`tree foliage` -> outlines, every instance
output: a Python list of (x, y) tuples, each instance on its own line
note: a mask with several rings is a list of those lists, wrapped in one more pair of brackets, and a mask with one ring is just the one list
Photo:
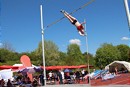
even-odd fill
[(84, 54), (83, 52), (83, 58), (84, 64), (88, 64), (89, 62), (89, 64), (94, 66), (95, 61), (93, 55), (89, 53), (85, 52)]
[[(58, 61), (57, 61), (59, 57), (59, 54), (58, 47), (54, 42), (50, 41), (44, 41), (44, 52), (45, 56), (44, 54), (47, 67), (49, 65), (57, 65), (58, 63)], [(43, 56), (42, 51), (43, 53), (42, 48), (42, 42), (40, 42), (37, 49), (35, 50), (35, 54), (37, 58), (38, 61), (39, 59), (39, 63), (43, 63), (41, 62), (43, 58), (42, 54)]]
[(129, 46), (122, 44), (118, 45), (117, 44), (117, 48), (120, 52), (121, 58), (117, 60), (124, 61), (129, 61)]
[(66, 59), (67, 64), (68, 62), (68, 65), (78, 65), (83, 64), (83, 58), (80, 48), (77, 44), (70, 44), (69, 46), (68, 44), (67, 53), (68, 57)]
[(111, 44), (104, 43), (101, 47), (97, 49), (96, 54), (95, 62), (96, 66), (99, 66), (99, 68), (102, 68), (112, 62), (121, 58), (120, 53), (120, 52), (116, 47)]
[(59, 52), (58, 65), (68, 65), (66, 63), (67, 57), (67, 53), (63, 52)]
[(15, 51), (11, 43), (7, 42), (3, 42), (1, 48), (3, 48), (13, 52)]
[(9, 61), (17, 61), (18, 59), (18, 53), (14, 52), (11, 51), (3, 48), (0, 48), (0, 63), (3, 63), (8, 64)]
[[(84, 53), (81, 52), (79, 45), (75, 44), (71, 44), (67, 46), (67, 52), (61, 52), (58, 47), (55, 43), (51, 41), (46, 41), (45, 39), (44, 44), (44, 49), (46, 66), (57, 65), (75, 65), (88, 64), (88, 60), (89, 60), (89, 64), (99, 68), (103, 68), (110, 63), (116, 60), (126, 61), (130, 61), (130, 48), (126, 45), (122, 44), (115, 46), (114, 46), (111, 44), (105, 43), (100, 46), (97, 50), (95, 56), (94, 56), (91, 54), (86, 52)], [(31, 60), (32, 64), (37, 65), (41, 65), (43, 63), (43, 59), (42, 52), (43, 54), (42, 46), (42, 42), (39, 42), (38, 47), (34, 50), (32, 52), (28, 52), (18, 53), (14, 51), (11, 45), (7, 43), (1, 48), (0, 49), (0, 65), (6, 64), (11, 65), (15, 64), (16, 63), (20, 63), (20, 59), (22, 55), (26, 55), (29, 56), (30, 60)]]

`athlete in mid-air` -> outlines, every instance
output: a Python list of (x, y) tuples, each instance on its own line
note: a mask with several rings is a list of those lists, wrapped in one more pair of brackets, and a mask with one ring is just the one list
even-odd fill
[(84, 22), (82, 23), (81, 23), (75, 18), (66, 12), (67, 11), (62, 10), (60, 11), (66, 16), (64, 17), (68, 18), (71, 23), (76, 26), (76, 27), (78, 31), (81, 36), (85, 36), (84, 25), (83, 27)]

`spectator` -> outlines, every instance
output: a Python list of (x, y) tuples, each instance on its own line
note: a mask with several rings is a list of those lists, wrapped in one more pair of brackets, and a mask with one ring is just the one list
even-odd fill
[(119, 74), (118, 73), (117, 67), (115, 67), (115, 75)]
[(85, 70), (83, 68), (81, 72), (82, 76), (82, 81), (84, 81), (84, 78), (83, 78), (85, 75)]
[(64, 76), (65, 78), (64, 73), (62, 69), (60, 72), (62, 76), (63, 84), (64, 82)]
[(75, 74), (76, 76), (76, 83), (80, 83), (80, 72), (77, 70)]
[(5, 83), (4, 79), (1, 79), (1, 81), (0, 86), (2, 87), (6, 87), (4, 86), (5, 84)]
[(40, 83), (43, 87), (44, 83), (44, 78), (43, 74), (41, 74), (40, 73), (39, 78)]
[(59, 84), (63, 84), (62, 75), (60, 69), (57, 74), (58, 75), (59, 83)]
[(54, 74), (54, 82), (55, 84), (57, 80), (58, 82), (58, 76), (56, 71)]
[(10, 82), (10, 78), (9, 80), (8, 78), (7, 87), (13, 87), (13, 85), (11, 81)]
[(50, 83), (52, 80), (52, 76), (53, 74), (51, 70), (49, 73), (49, 77)]
[(38, 86), (38, 82), (36, 78), (34, 78), (32, 84), (33, 87), (37, 87)]

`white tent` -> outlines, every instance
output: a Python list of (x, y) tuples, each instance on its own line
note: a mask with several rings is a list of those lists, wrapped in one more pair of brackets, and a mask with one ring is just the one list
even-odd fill
[(11, 69), (4, 69), (6, 70), (1, 70), (0, 73), (0, 79), (9, 80), (7, 79), (12, 79), (13, 77), (13, 73)]
[(125, 61), (115, 61), (111, 63), (104, 68), (107, 69), (111, 72), (112, 72), (116, 69), (114, 68), (117, 67), (117, 70), (120, 71), (129, 71), (130, 73), (130, 63)]

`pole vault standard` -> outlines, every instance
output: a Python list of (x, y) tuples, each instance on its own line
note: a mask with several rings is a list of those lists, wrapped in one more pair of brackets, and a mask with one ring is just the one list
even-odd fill
[(44, 76), (44, 85), (46, 85), (46, 73), (45, 64), (45, 60), (44, 47), (44, 33), (43, 22), (42, 9), (42, 5), (40, 5), (40, 9), (41, 19), (41, 24), (42, 36), (42, 49), (43, 61), (43, 66), (44, 74), (43, 72)]
[[(84, 23), (85, 23), (84, 27), (86, 36), (85, 37), (86, 42), (87, 54), (87, 60), (88, 64), (87, 62), (88, 70), (88, 74), (90, 75), (90, 70), (89, 65), (90, 67), (89, 62), (89, 57), (88, 44), (88, 40), (86, 28), (86, 20), (84, 18)], [(88, 83), (89, 81), (89, 85), (91, 85), (90, 77), (89, 76)]]
[[(130, 37), (130, 13), (129, 6), (130, 6), (129, 3), (130, 5), (129, 0), (124, 0), (124, 3), (126, 12), (128, 24), (129, 30), (129, 39)], [(130, 59), (130, 49), (129, 50), (129, 54), (128, 55)], [(130, 48), (130, 43), (129, 42), (129, 46)]]
[(129, 30), (130, 28), (130, 14), (129, 9), (128, 0), (124, 0), (124, 6), (125, 4), (126, 13), (128, 22)]

